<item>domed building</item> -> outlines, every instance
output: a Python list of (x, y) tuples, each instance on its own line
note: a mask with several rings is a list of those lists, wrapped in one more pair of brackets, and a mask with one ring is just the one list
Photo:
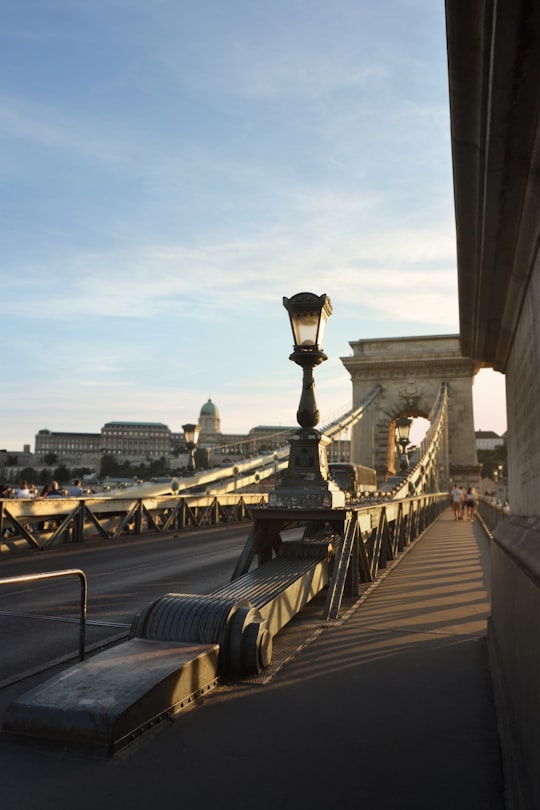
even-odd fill
[(198, 422), (200, 426), (199, 447), (208, 449), (212, 453), (223, 453), (232, 452), (236, 454), (241, 453), (246, 450), (246, 441), (247, 437), (244, 435), (223, 435), (221, 428), (221, 421), (219, 409), (215, 403), (209, 398), (203, 405), (200, 410)]
[(221, 435), (221, 423), (219, 410), (209, 397), (207, 402), (201, 407), (199, 418), (199, 423), (201, 430), (200, 438), (201, 444), (209, 440), (214, 439), (213, 443), (219, 443), (216, 438)]
[[(30, 467), (32, 456), (42, 464), (47, 454), (55, 454), (59, 462), (79, 466), (87, 466), (98, 471), (103, 456), (112, 455), (115, 460), (146, 464), (157, 459), (163, 459), (174, 468), (179, 465), (178, 458), (187, 452), (184, 433), (172, 432), (166, 424), (154, 422), (130, 422), (117, 421), (106, 423), (100, 433), (92, 434), (55, 432), (45, 429), (39, 430), (35, 440), (35, 454), (31, 454), (27, 445), (29, 458), (23, 464)], [(197, 447), (207, 452), (207, 464), (217, 466), (228, 459), (243, 458), (262, 453), (266, 454), (287, 444), (291, 433), (297, 430), (297, 426), (256, 425), (246, 434), (223, 434), (221, 430), (221, 420), (219, 408), (209, 397), (200, 409), (198, 421), (201, 429)], [(348, 457), (341, 446), (342, 441), (331, 444), (329, 450), (329, 460), (339, 460), (341, 456)], [(6, 465), (8, 456), (6, 451), (0, 451), (0, 469)], [(333, 448), (338, 455), (333, 459), (332, 452)]]
[(248, 434), (223, 434), (221, 430), (220, 410), (210, 397), (201, 407), (198, 421), (201, 429), (198, 443), (198, 447), (208, 449), (215, 460), (224, 455), (229, 455), (245, 457), (261, 451), (282, 446), (288, 439), (290, 433), (294, 428), (280, 426), (276, 427), (266, 427), (259, 426), (250, 430)]

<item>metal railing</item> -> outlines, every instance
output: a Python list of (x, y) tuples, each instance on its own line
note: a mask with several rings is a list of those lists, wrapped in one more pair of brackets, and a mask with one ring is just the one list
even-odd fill
[(86, 621), (87, 601), (87, 578), (83, 571), (79, 569), (65, 569), (60, 571), (10, 577), (0, 578), (0, 586), (13, 584), (33, 582), (75, 576), (79, 578), (81, 586), (80, 603), (79, 634), (79, 659), (84, 661), (85, 653)]
[(165, 495), (150, 497), (119, 496), (114, 498), (91, 497), (85, 498), (24, 499), (0, 501), (0, 550), (7, 550), (26, 545), (36, 550), (42, 550), (57, 544), (73, 543), (96, 537), (113, 540), (129, 534), (140, 535), (147, 532), (160, 533), (213, 526), (222, 523), (251, 521), (250, 507), (264, 505), (267, 501), (267, 493), (217, 495)]
[(402, 483), (395, 488), (392, 494), (395, 499), (400, 499), (414, 493), (419, 493), (425, 490), (431, 491), (430, 480), (434, 484), (440, 484), (438, 470), (445, 451), (445, 439), (447, 431), (448, 399), (448, 384), (444, 381), (440, 386), (437, 399), (429, 416), (430, 426), (415, 455), (410, 468)]
[(486, 530), (492, 535), (498, 525), (509, 517), (509, 511), (507, 507), (503, 507), (501, 504), (490, 498), (485, 496), (479, 496), (477, 504), (477, 512)]

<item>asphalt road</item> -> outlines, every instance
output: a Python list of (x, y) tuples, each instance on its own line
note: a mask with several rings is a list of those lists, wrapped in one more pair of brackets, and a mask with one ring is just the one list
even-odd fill
[[(6, 553), (0, 559), (0, 578), (5, 578), (70, 569), (81, 569), (86, 575), (88, 586), (86, 640), (87, 649), (126, 636), (134, 616), (149, 602), (169, 592), (208, 594), (229, 581), (250, 528), (250, 523), (229, 526), (114, 541), (91, 540), (80, 545), (61, 546), (43, 552), (27, 551), (11, 556)], [(7, 685), (66, 658), (78, 656), (81, 582), (77, 576), (63, 579), (0, 586), (0, 686)]]

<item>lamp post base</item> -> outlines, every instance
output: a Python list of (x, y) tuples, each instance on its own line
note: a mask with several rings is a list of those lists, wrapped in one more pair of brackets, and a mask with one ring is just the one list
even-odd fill
[(337, 509), (345, 507), (345, 497), (343, 492), (338, 490), (319, 488), (281, 487), (269, 493), (268, 504), (269, 508), (293, 508), (310, 509), (314, 508)]
[(269, 506), (274, 507), (319, 508), (342, 508), (345, 503), (345, 495), (328, 476), (328, 466), (326, 448), (331, 440), (313, 428), (302, 428), (291, 437), (288, 469), (281, 484), (269, 496)]

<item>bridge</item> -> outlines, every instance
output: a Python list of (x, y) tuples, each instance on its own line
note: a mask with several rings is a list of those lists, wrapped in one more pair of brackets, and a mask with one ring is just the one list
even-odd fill
[[(308, 610), (326, 630), (346, 621), (351, 609), (361, 605), (375, 584), (426, 536), (448, 504), (449, 476), (466, 473), (476, 480), (478, 465), (468, 464), (473, 437), (471, 388), (474, 368), (460, 356), (456, 335), (409, 340), (409, 358), (404, 354), (402, 341), (396, 341), (393, 382), (378, 360), (380, 379), (372, 371), (378, 347), (362, 348), (354, 361), (353, 384), (367, 376), (371, 385), (350, 410), (316, 432), (309, 414), (288, 447), (225, 469), (205, 471), (189, 477), (100, 497), (5, 501), (1, 505), (0, 524), (7, 549), (43, 551), (67, 544), (80, 544), (96, 536), (115, 541), (129, 535), (156, 534), (247, 519), (253, 525), (229, 582), (205, 595), (166, 593), (146, 604), (133, 619), (128, 638), (89, 657), (80, 649), (80, 661), (18, 695), (3, 708), (2, 729), (3, 739), (104, 756), (118, 754), (166, 720), (224, 688), (242, 687), (256, 677), (271, 681), (277, 668), (274, 650), (282, 648)], [(382, 424), (382, 451), (373, 456), (380, 461), (379, 487), (347, 501), (329, 478), (323, 451), (316, 452), (307, 466), (298, 448), (315, 440), (323, 449), (346, 430), (361, 431), (364, 424)], [(396, 469), (395, 436), (397, 420), (424, 413), (431, 423), (425, 437), (403, 469)], [(500, 770), (483, 761), (474, 792), (499, 794), (501, 785), (486, 778)], [(450, 439), (449, 424), (458, 401), (462, 424), (470, 429), (470, 443)], [(269, 492), (258, 492), (258, 483), (282, 470), (283, 476)], [(427, 374), (426, 357), (436, 345), (438, 360)], [(465, 542), (474, 544), (471, 527), (466, 527)], [(398, 371), (400, 364), (408, 371), (405, 384)], [(464, 402), (471, 414), (468, 424), (463, 418)], [(18, 583), (15, 578), (0, 580), (0, 586)], [(449, 535), (447, 519), (442, 525), (446, 544)], [(410, 376), (416, 361), (418, 383)]]
[[(399, 706), (391, 699), (403, 672), (370, 667), (374, 680), (363, 679), (370, 649), (380, 662), (399, 644), (395, 634), (375, 645), (355, 611), (352, 625), (343, 610), (344, 596), (362, 603), (367, 589), (379, 580), (387, 613), (370, 613), (373, 630), (396, 619), (408, 593), (427, 587), (450, 547), (455, 551), (454, 527), (439, 513), (450, 477), (474, 482), (475, 459), (468, 455), (470, 423), (466, 410), (474, 370), (487, 365), (505, 373), (507, 387), (510, 515), (483, 514), (490, 539), (492, 584), (487, 637), (503, 763), (505, 799), (508, 807), (540, 808), (540, 779), (536, 765), (540, 746), (540, 659), (535, 631), (540, 599), (540, 381), (540, 336), (539, 189), (540, 7), (529, 0), (465, 3), (446, 3), (451, 126), (460, 300), (460, 336), (433, 338), (441, 364), (437, 384), (422, 373), (424, 344), (356, 341), (351, 358), (344, 360), (353, 381), (353, 408), (334, 425), (324, 426), (323, 436), (348, 428), (353, 431), (353, 460), (368, 461), (388, 484), (373, 502), (313, 508), (267, 506), (262, 492), (246, 508), (254, 526), (230, 584), (203, 600), (159, 599), (133, 620), (131, 645), (124, 657), (132, 662), (153, 644), (161, 646), (161, 663), (173, 644), (198, 645), (187, 670), (188, 696), (172, 695), (179, 702), (207, 694), (218, 677), (258, 676), (271, 665), (272, 646), (306, 610), (318, 609), (318, 623), (343, 622), (343, 633), (333, 624), (320, 645), (314, 641), (304, 661), (299, 655), (280, 689), (279, 680), (257, 695), (224, 690), (212, 709), (212, 696), (170, 735), (152, 741), (172, 740), (196, 773), (191, 753), (207, 759), (206, 774), (235, 775), (238, 805), (278, 806), (276, 763), (309, 772), (309, 778), (289, 777), (295, 802), (306, 798), (314, 806), (362, 794), (362, 776), (352, 784), (343, 771), (360, 773), (354, 763), (366, 756), (363, 722), (373, 731), (386, 702), (393, 708), (393, 724), (383, 723), (386, 738), (373, 737), (379, 758), (371, 751), (370, 767), (382, 792), (407, 744), (402, 734), (397, 751), (388, 737), (397, 733)], [(129, 528), (157, 530), (220, 512), (237, 518), (247, 493), (234, 496), (240, 472), (247, 487), (255, 469), (245, 469), (220, 481), (197, 480), (197, 485), (215, 488), (214, 494), (181, 492), (134, 499), (129, 509), (112, 499), (48, 506), (45, 514), (14, 502), (2, 506), (2, 520), (23, 544), (42, 548), (68, 535), (81, 541), (89, 525), (111, 537)], [(484, 744), (494, 730), (495, 716), (476, 713), (491, 689), (486, 679), (473, 707), (462, 690), (471, 725), (461, 737), (453, 730), (449, 746), (431, 738), (421, 749), (432, 769), (422, 766), (423, 782), (410, 788), (419, 801), (402, 802), (406, 772), (398, 767), (403, 783), (383, 806), (502, 807), (502, 779), (490, 790), (487, 777), (497, 770), (495, 749), (490, 744), (474, 753), (466, 744), (472, 738), (480, 746), (476, 723), (481, 724)], [(60, 676), (31, 698), (16, 697), (4, 716), (5, 729), (20, 735), (38, 721), (49, 730), (62, 726), (50, 705), (62, 705), (67, 691)], [(389, 440), (397, 418), (427, 414), (431, 431), (407, 473), (397, 482)], [(116, 714), (123, 720), (114, 744), (137, 725), (151, 725), (171, 701), (171, 670), (166, 671), (153, 717), (132, 714), (140, 695)], [(412, 641), (407, 648), (402, 706), (414, 697), (414, 706), (420, 710), (423, 698), (412, 686), (431, 670), (413, 652)], [(477, 527), (466, 526), (458, 532), (466, 547), (462, 583), (476, 577)], [(277, 567), (283, 580), (277, 597), (255, 603), (268, 586), (264, 573)], [(80, 709), (81, 667), (75, 667), (67, 708)], [(438, 667), (438, 693), (456, 709), (460, 703)], [(186, 763), (177, 764), (182, 773), (188, 801), (196, 801), (197, 791)], [(414, 372), (398, 371), (408, 350), (417, 357)], [(454, 685), (465, 661), (448, 655)], [(292, 456), (279, 453), (272, 464), (290, 470)], [(438, 748), (439, 780), (434, 774), (428, 747)], [(429, 733), (435, 733), (424, 712), (413, 718)], [(435, 589), (434, 600), (454, 598), (449, 588)], [(433, 608), (414, 600), (415, 608), (426, 620)], [(118, 662), (105, 658), (102, 671), (117, 672)], [(43, 776), (47, 766), (33, 753), (29, 756)], [(33, 524), (56, 523), (47, 537)], [(424, 546), (434, 550), (428, 563), (417, 555)], [(199, 791), (206, 797), (218, 794), (201, 781)], [(236, 504), (218, 504), (232, 489)], [(394, 576), (403, 578), (403, 586), (388, 590)], [(106, 697), (118, 708), (118, 694), (112, 691)], [(235, 717), (244, 735), (242, 744), (235, 732)], [(412, 733), (408, 741), (416, 750), (421, 741)], [(429, 647), (438, 662), (442, 645)], [(325, 780), (325, 763), (332, 762), (331, 778)], [(462, 600), (459, 616), (471, 622)], [(480, 604), (476, 585), (469, 598)], [(232, 588), (242, 579), (242, 597)], [(322, 671), (322, 661), (340, 662)], [(130, 771), (140, 789), (143, 777)], [(229, 761), (227, 742), (238, 761)]]

